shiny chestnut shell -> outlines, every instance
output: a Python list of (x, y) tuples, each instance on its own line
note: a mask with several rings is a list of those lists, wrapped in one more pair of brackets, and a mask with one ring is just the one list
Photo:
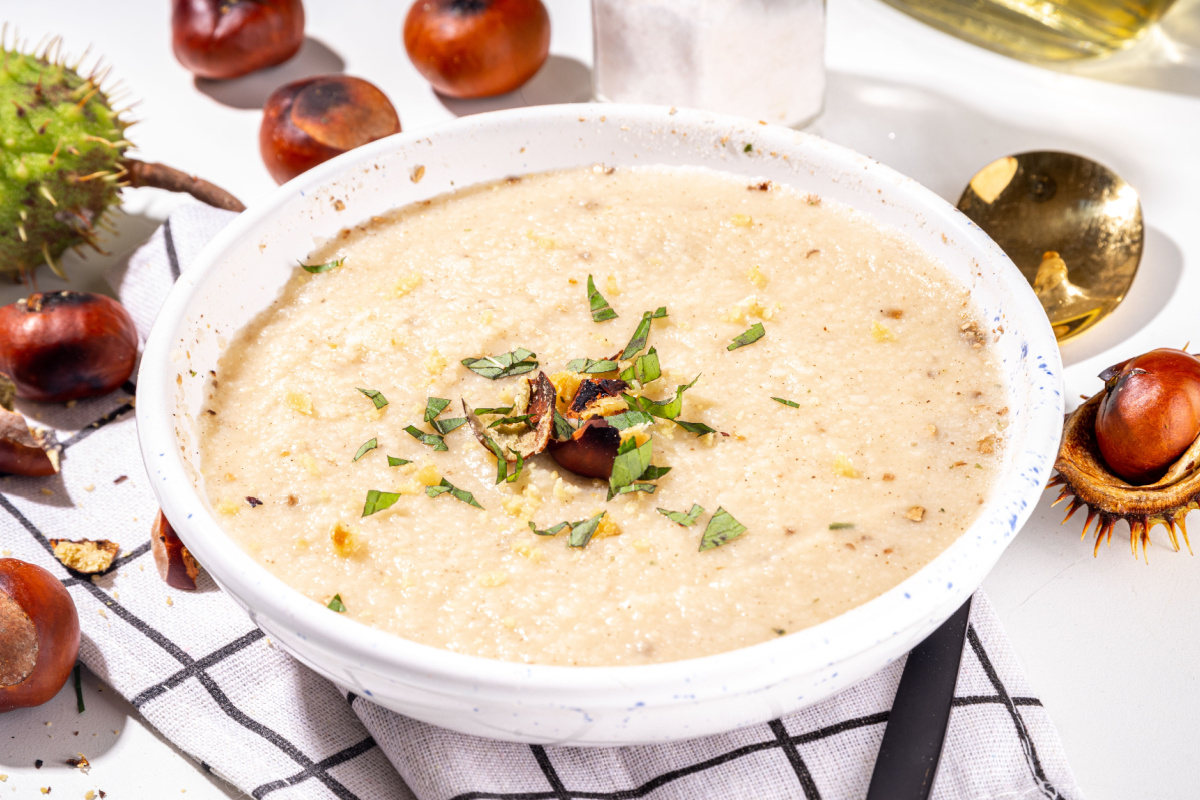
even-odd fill
[(53, 697), (65, 683), (76, 662), (80, 641), (80, 627), (74, 602), (60, 581), (46, 569), (12, 558), (0, 558), (0, 713), (19, 708), (41, 705)]
[(1135, 486), (1157, 481), (1200, 435), (1200, 359), (1182, 350), (1160, 348), (1113, 366), (1100, 375), (1106, 382), (1106, 393), (1099, 407), (1095, 425), (1096, 443), (1105, 462), (1114, 473)]
[(541, 0), (417, 0), (409, 10), (403, 30), (404, 44), (412, 63), (438, 93), (455, 98), (475, 98), (492, 96), (516, 90), (538, 71), (548, 55), (550, 40), (550, 19)]
[(275, 90), (267, 100), (259, 135), (260, 152), (268, 170), (277, 183), (282, 183), (329, 159), (369, 142), (401, 131), (400, 121), (395, 109), (384, 93), (368, 81), (344, 75), (314, 77), (290, 83)]
[(620, 430), (610, 425), (601, 417), (595, 417), (584, 422), (569, 439), (551, 441), (547, 449), (554, 460), (563, 468), (579, 476), (608, 480), (611, 476), (621, 442)]
[(305, 15), (301, 0), (174, 0), (172, 11), (172, 44), (177, 59), (187, 69), (199, 77), (214, 79), (231, 79), (284, 62), (296, 54), (304, 40)]
[(131, 316), (117, 301), (100, 295), (69, 290), (33, 295), (0, 308), (0, 371), (11, 376), (19, 397), (42, 402), (61, 402), (106, 394), (120, 387), (132, 374), (137, 357), (138, 335)]

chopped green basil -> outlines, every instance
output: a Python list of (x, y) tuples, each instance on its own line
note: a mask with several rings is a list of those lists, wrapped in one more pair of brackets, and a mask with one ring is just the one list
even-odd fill
[(674, 421), (677, 425), (694, 434), (700, 436), (718, 432), (704, 423), (683, 421), (676, 419)]
[(509, 451), (516, 455), (517, 459), (513, 472), (506, 478), (507, 482), (511, 483), (516, 481), (523, 470), (524, 462), (524, 457), (520, 452), (509, 448)]
[(373, 389), (367, 389), (360, 388), (356, 389), (372, 400), (377, 409), (382, 408), (388, 404), (388, 400), (379, 392)]
[(800, 408), (800, 404), (794, 401), (779, 397), (774, 397), (773, 395), (772, 399), (786, 406), (794, 408)]
[(743, 150), (744, 153), (749, 153), (753, 151), (753, 145), (749, 143), (746, 143)]
[(528, 524), (532, 532), (540, 536), (553, 536), (570, 527), (572, 523), (566, 522), (562, 522), (547, 529), (543, 530), (538, 530), (534, 522), (530, 521)]
[(435, 498), (445, 493), (449, 493), (457, 499), (463, 502), (482, 510), (483, 508), (475, 499), (471, 493), (455, 486), (443, 478), (438, 485), (426, 487), (426, 493), (428, 497)]
[(588, 358), (582, 358), (569, 361), (566, 365), (566, 369), (569, 371), (588, 374), (601, 374), (616, 371), (619, 365), (615, 361), (609, 360), (595, 360)]
[(657, 480), (671, 471), (672, 467), (667, 467), (650, 465), (643, 473), (640, 477), (641, 480), (650, 481)]
[(411, 425), (407, 425), (404, 430), (423, 444), (432, 448), (436, 451), (449, 451), (442, 436), (426, 433)]
[(700, 376), (698, 375), (692, 382), (686, 385), (676, 387), (674, 398), (661, 401), (654, 401), (645, 397), (622, 394), (628, 407), (634, 410), (639, 410), (653, 416), (673, 420), (679, 415), (682, 407), (682, 398), (684, 393), (695, 385)]
[(609, 500), (624, 487), (636, 482), (650, 466), (652, 455), (652, 440), (647, 440), (643, 445), (637, 446), (635, 438), (628, 438), (620, 444), (617, 455), (614, 461), (610, 481)]
[(637, 482), (622, 487), (616, 491), (616, 495), (626, 494), (636, 492), (641, 492), (649, 494), (653, 494), (657, 490), (657, 485), (653, 483)]
[(617, 314), (610, 306), (608, 302), (599, 292), (595, 287), (593, 277), (589, 273), (587, 281), (587, 288), (588, 300), (593, 321), (597, 323), (617, 318)]
[(554, 438), (560, 440), (569, 439), (575, 432), (575, 427), (555, 409), (554, 414)]
[(765, 336), (765, 329), (762, 323), (756, 323), (743, 333), (734, 338), (733, 342), (726, 349), (731, 351), (753, 343), (757, 341)]
[(352, 462), (356, 462), (367, 453), (377, 447), (377, 438), (372, 438), (363, 444), (358, 450), (352, 460)]
[(607, 513), (603, 511), (593, 517), (580, 522), (572, 523), (571, 530), (568, 540), (568, 546), (580, 548), (585, 547), (590, 541), (597, 529), (601, 518)]
[(401, 495), (397, 493), (378, 491), (380, 490), (369, 490), (366, 499), (363, 510), (362, 516), (365, 517), (389, 508), (397, 502)]
[(620, 360), (629, 360), (646, 347), (652, 319), (668, 316), (666, 307), (660, 307), (654, 312), (646, 311), (643, 315), (629, 343), (619, 356)]
[(535, 353), (523, 348), (517, 348), (516, 350), (496, 356), (486, 356), (478, 358), (461, 360), (462, 364), (480, 376), (494, 380), (501, 378), (510, 377), (530, 372), (538, 366)]
[(464, 425), (467, 421), (465, 417), (438, 420), (433, 420), (430, 424), (437, 432), (443, 436)]
[(489, 429), (495, 427), (502, 425), (510, 425), (525, 422), (523, 423), (529, 424), (530, 414), (525, 414), (516, 416), (506, 417), (496, 420), (488, 425)]
[(478, 408), (473, 411), (477, 415), (481, 415), (488, 414), (486, 415), (508, 414), (513, 410), (513, 406), (504, 406), (506, 407), (482, 408)]
[(397, 457), (387, 456), (388, 466), (393, 467), (400, 466), (411, 463), (411, 461), (406, 459)]
[(834, 522), (829, 525), (829, 530), (838, 530), (854, 528), (856, 524), (848, 522)]
[(637, 357), (632, 365), (620, 373), (620, 378), (628, 383), (635, 383), (640, 386), (647, 384), (662, 376), (658, 355), (655, 348), (651, 347), (645, 354)]
[(631, 410), (618, 414), (605, 417), (605, 421), (611, 426), (620, 430), (624, 430), (639, 425), (651, 423), (654, 419), (651, 415), (645, 412), (636, 410)]
[(328, 603), (327, 607), (335, 612), (342, 613), (346, 612), (346, 608), (340, 596), (340, 593), (334, 595), (330, 602)]
[(699, 549), (702, 552), (722, 545), (740, 536), (747, 530), (745, 526), (741, 524), (730, 514), (719, 506), (708, 524), (702, 538)]
[(700, 515), (704, 513), (704, 509), (697, 504), (694, 504), (688, 512), (674, 511), (670, 511), (660, 507), (657, 511), (676, 523), (684, 527), (690, 527), (696, 523)]
[(451, 401), (448, 399), (432, 397), (428, 397), (424, 415), (424, 422), (431, 422), (443, 412), (449, 405)]
[(489, 436), (485, 436), (483, 442), (488, 449), (494, 454), (497, 460), (497, 474), (495, 483), (499, 484), (507, 479), (507, 467), (508, 463), (500, 445)]
[(322, 264), (310, 265), (301, 263), (300, 265), (303, 269), (312, 274), (317, 274), (326, 272), (342, 265), (344, 259), (338, 259)]

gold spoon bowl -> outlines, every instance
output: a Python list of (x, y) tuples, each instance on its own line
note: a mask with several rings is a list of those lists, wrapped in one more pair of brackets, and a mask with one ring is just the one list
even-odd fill
[(971, 180), (957, 203), (958, 208), (985, 231), (1008, 255), (1032, 285), (1049, 318), (1059, 343), (1079, 334), (1109, 315), (1123, 300), (1137, 272), (1143, 248), (1144, 228), (1138, 192), (1111, 170), (1082, 156), (1054, 151), (1035, 151), (1001, 158), (985, 166)]

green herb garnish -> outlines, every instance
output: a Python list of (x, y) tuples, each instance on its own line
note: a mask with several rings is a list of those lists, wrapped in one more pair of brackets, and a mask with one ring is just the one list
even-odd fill
[(481, 415), (486, 414), (490, 415), (503, 414), (508, 414), (513, 410), (513, 406), (508, 406), (504, 407), (484, 408), (478, 408), (473, 411), (477, 415)]
[(717, 431), (704, 423), (683, 421), (676, 419), (674, 421), (677, 425), (694, 434), (700, 436), (712, 433), (716, 433)]
[(765, 328), (761, 322), (753, 325), (748, 330), (737, 336), (727, 348), (730, 351), (752, 344), (765, 336)]
[(344, 259), (338, 259), (323, 264), (311, 265), (300, 263), (303, 269), (312, 274), (317, 274), (326, 272), (342, 265)]
[(449, 492), (452, 496), (461, 501), (482, 510), (483, 508), (475, 499), (471, 493), (455, 486), (443, 478), (438, 485), (425, 487), (427, 496), (434, 498)]
[(511, 483), (516, 481), (523, 470), (524, 458), (520, 452), (509, 448), (509, 451), (516, 455), (517, 459), (514, 471), (506, 478), (507, 482)]
[(628, 438), (620, 444), (617, 455), (614, 461), (610, 481), (609, 500), (624, 487), (632, 484), (642, 476), (650, 466), (652, 455), (652, 440), (647, 440), (643, 445), (637, 446), (635, 438)]
[(547, 529), (543, 530), (539, 530), (531, 520), (528, 524), (532, 532), (540, 536), (553, 536), (570, 527), (572, 523), (566, 522), (562, 522)]
[(340, 593), (333, 596), (327, 607), (335, 612), (342, 613), (346, 612), (346, 608), (340, 596)]
[(572, 524), (568, 542), (568, 547), (585, 547), (590, 541), (597, 529), (601, 518), (607, 513), (603, 511), (593, 517), (583, 521)]
[(449, 451), (442, 436), (428, 433), (422, 431), (410, 424), (403, 429), (423, 444), (431, 447), (436, 451)]
[(358, 450), (352, 460), (352, 463), (357, 461), (370, 451), (377, 448), (377, 438), (372, 438), (363, 444)]
[(700, 516), (704, 513), (704, 509), (697, 504), (694, 504), (688, 512), (672, 511), (662, 508), (657, 508), (657, 511), (676, 523), (684, 527), (690, 527), (695, 524)]
[(682, 399), (684, 392), (693, 387), (699, 379), (699, 375), (692, 382), (686, 385), (676, 387), (674, 398), (661, 401), (654, 401), (644, 397), (625, 394), (621, 395), (632, 410), (638, 410), (656, 417), (675, 420), (682, 408)]
[(518, 457), (514, 470), (510, 476), (508, 472), (508, 462), (500, 445), (490, 437), (484, 436), (484, 445), (495, 455), (497, 462), (497, 471), (496, 484), (507, 481), (511, 483), (517, 480), (523, 468), (524, 459), (520, 452), (513, 450), (509, 447), (509, 451)]
[(488, 425), (489, 429), (495, 427), (502, 425), (510, 425), (525, 422), (528, 426), (531, 415), (527, 414), (515, 416), (506, 417), (496, 420)]
[(462, 364), (480, 376), (493, 380), (523, 374), (531, 371), (537, 367), (536, 354), (524, 348), (517, 348), (516, 350), (496, 356), (486, 356), (478, 358), (461, 360)]
[(658, 355), (656, 349), (652, 347), (643, 355), (639, 355), (631, 366), (620, 373), (620, 379), (628, 383), (635, 383), (641, 386), (649, 383), (662, 376)]
[(794, 408), (800, 408), (800, 404), (794, 401), (779, 397), (772, 397), (770, 398), (786, 406)]
[(652, 494), (657, 490), (657, 485), (653, 483), (640, 482), (636, 482), (622, 487), (615, 492), (614, 496), (624, 494), (639, 492)]
[(604, 420), (611, 426), (620, 430), (624, 430), (639, 425), (650, 423), (654, 420), (650, 414), (637, 410), (631, 410), (622, 413), (610, 416), (604, 417)]
[(388, 400), (379, 392), (373, 389), (367, 389), (360, 388), (356, 389), (371, 399), (377, 409), (382, 408), (388, 404)]
[(617, 314), (610, 306), (607, 300), (599, 293), (594, 284), (593, 276), (589, 274), (587, 281), (587, 294), (593, 321), (597, 323), (617, 318)]
[(848, 522), (834, 522), (829, 525), (829, 530), (840, 530), (854, 528), (856, 524)]
[(448, 399), (432, 397), (428, 397), (424, 415), (424, 422), (431, 422), (443, 412), (449, 405), (451, 401)]
[(555, 409), (554, 414), (554, 438), (560, 440), (570, 439), (577, 429), (572, 424)]
[(660, 307), (655, 312), (646, 311), (643, 315), (630, 341), (619, 357), (622, 360), (628, 360), (646, 347), (652, 319), (661, 318), (667, 316), (666, 307)]
[(741, 524), (730, 514), (719, 506), (708, 524), (702, 537), (699, 549), (702, 552), (722, 545), (740, 536), (747, 530), (745, 526)]
[(365, 517), (389, 508), (397, 502), (401, 495), (399, 493), (385, 492), (377, 490), (369, 490), (366, 499), (363, 510), (362, 517)]
[(411, 461), (406, 459), (397, 457), (387, 456), (387, 461), (389, 466), (392, 467), (400, 466), (411, 463)]
[(752, 152), (753, 148), (753, 145), (749, 143), (746, 143), (743, 150), (744, 153), (748, 153)]
[(437, 432), (443, 436), (464, 425), (467, 421), (465, 417), (454, 418), (441, 420), (433, 420), (430, 424)]
[(616, 371), (619, 365), (615, 361), (609, 360), (595, 360), (588, 358), (582, 358), (569, 361), (566, 365), (566, 369), (569, 371), (588, 374), (601, 374)]

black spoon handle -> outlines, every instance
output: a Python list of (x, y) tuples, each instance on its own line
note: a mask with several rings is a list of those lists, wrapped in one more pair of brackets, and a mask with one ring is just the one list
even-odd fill
[(927, 800), (932, 789), (947, 729), (966, 633), (971, 602), (969, 598), (950, 618), (911, 651), (902, 673), (865, 800)]

